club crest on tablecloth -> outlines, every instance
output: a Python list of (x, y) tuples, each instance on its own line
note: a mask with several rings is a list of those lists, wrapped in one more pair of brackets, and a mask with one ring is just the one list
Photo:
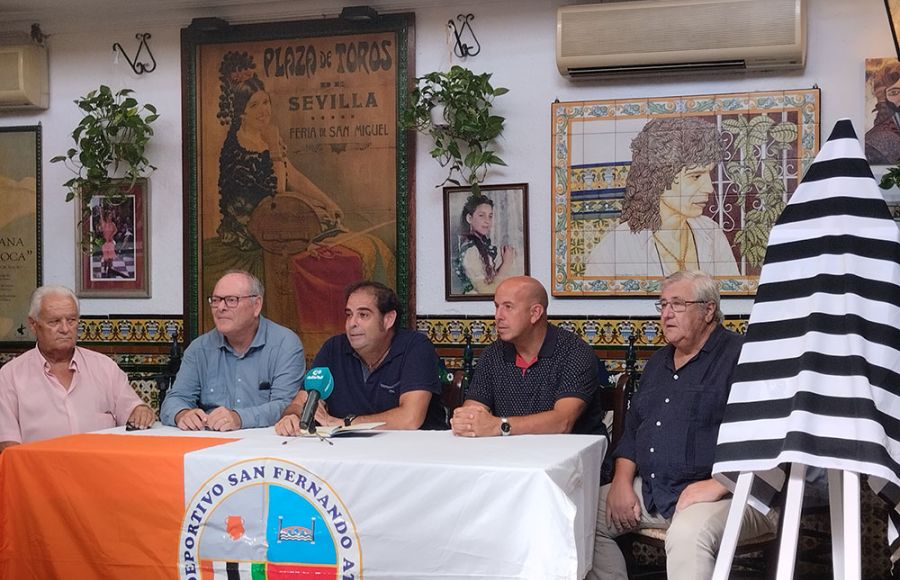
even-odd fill
[(179, 571), (181, 580), (198, 580), (202, 578), (283, 579), (300, 577), (341, 578), (351, 574), (355, 579), (362, 578), (359, 538), (346, 506), (328, 483), (298, 464), (271, 458), (259, 458), (234, 463), (218, 471), (197, 489), (186, 506), (179, 543)]

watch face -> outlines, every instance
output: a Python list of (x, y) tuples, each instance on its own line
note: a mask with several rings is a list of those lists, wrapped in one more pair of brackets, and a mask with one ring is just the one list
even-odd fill
[(509, 423), (507, 422), (509, 421), (502, 421), (500, 427), (502, 432), (505, 433), (509, 433), (511, 428)]

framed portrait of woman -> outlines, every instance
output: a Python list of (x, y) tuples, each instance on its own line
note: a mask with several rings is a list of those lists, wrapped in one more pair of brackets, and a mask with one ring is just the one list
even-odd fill
[(528, 184), (501, 185), (482, 186), (476, 194), (468, 187), (448, 187), (443, 190), (445, 245), (445, 285), (446, 299), (450, 301), (477, 300), (491, 300), (498, 285), (509, 277), (529, 274), (529, 250), (527, 196)]
[(214, 325), (206, 300), (218, 279), (229, 270), (248, 270), (265, 286), (264, 316), (299, 333), (308, 356), (313, 356), (328, 337), (344, 331), (344, 287), (362, 279), (374, 280), (396, 289), (404, 308), (404, 324), (414, 323), (414, 228), (409, 131), (399, 129), (397, 118), (408, 105), (412, 68), (414, 14), (386, 14), (365, 23), (336, 18), (232, 26), (209, 30), (199, 24), (184, 29), (182, 38), (185, 126), (185, 280), (185, 331), (189, 340)]

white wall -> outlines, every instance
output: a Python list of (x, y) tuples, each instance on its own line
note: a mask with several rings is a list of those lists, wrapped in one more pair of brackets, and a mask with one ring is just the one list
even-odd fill
[[(806, 88), (817, 84), (821, 89), (821, 128), (824, 139), (837, 119), (849, 116), (861, 137), (864, 116), (864, 58), (894, 56), (894, 48), (883, 3), (879, 0), (808, 0), (808, 59), (805, 71), (780, 75), (741, 75), (571, 83), (557, 73), (554, 52), (556, 7), (567, 3), (548, 0), (488, 0), (441, 7), (425, 0), (416, 10), (416, 74), (448, 68), (450, 47), (446, 44), (446, 22), (460, 13), (474, 12), (473, 26), (482, 46), (481, 54), (464, 62), (453, 60), (478, 72), (492, 72), (495, 85), (509, 87), (510, 93), (497, 101), (497, 112), (508, 119), (499, 152), (509, 167), (492, 169), (489, 183), (528, 182), (532, 274), (550, 286), (550, 105), (556, 98), (562, 101)], [(141, 100), (155, 103), (162, 113), (149, 154), (159, 169), (152, 175), (152, 298), (145, 300), (83, 300), (84, 314), (181, 314), (183, 307), (180, 30), (194, 16), (224, 16), (233, 22), (267, 19), (266, 5), (231, 7), (200, 13), (183, 10), (155, 18), (153, 27), (125, 25), (98, 14), (77, 26), (62, 21), (45, 27), (51, 49), (51, 109), (37, 114), (0, 113), (0, 126), (43, 124), (44, 217), (44, 281), (74, 285), (74, 206), (64, 203), (61, 183), (70, 177), (62, 166), (47, 161), (69, 147), (69, 134), (79, 116), (72, 100), (101, 83), (134, 89)], [(429, 143), (420, 137), (416, 161), (417, 215), (417, 237), (417, 313), (492, 315), (490, 302), (445, 302), (443, 288), (442, 237), (434, 235), (433, 226), (442, 222), (441, 189), (434, 187), (445, 178), (443, 171), (428, 155)], [(550, 304), (551, 315), (655, 316), (650, 300), (619, 299), (555, 299)], [(124, 62), (113, 65), (111, 45), (118, 40), (130, 54), (136, 49), (135, 32), (152, 32), (151, 46), (159, 65), (154, 73), (137, 77)], [(725, 314), (749, 313), (750, 299), (725, 300)], [(272, 9), (272, 19), (309, 17), (311, 13), (293, 15)], [(397, 10), (396, 1), (369, 2), (377, 8)], [(340, 8), (321, 10), (333, 16)]]

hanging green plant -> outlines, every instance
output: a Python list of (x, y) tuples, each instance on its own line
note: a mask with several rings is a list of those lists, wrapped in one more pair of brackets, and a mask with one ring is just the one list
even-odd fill
[(879, 185), (880, 188), (887, 190), (896, 187), (900, 187), (900, 164), (890, 168), (881, 178)]
[(95, 195), (109, 196), (114, 200), (132, 189), (137, 180), (143, 178), (156, 169), (144, 154), (153, 132), (151, 125), (158, 117), (156, 108), (150, 104), (139, 105), (131, 89), (122, 89), (115, 93), (105, 84), (74, 101), (84, 115), (71, 134), (76, 147), (70, 148), (65, 154), (51, 158), (52, 163), (63, 162), (75, 175), (63, 184), (67, 191), (65, 201), (71, 201), (81, 194), (83, 214), (90, 212), (89, 205), (91, 197)]
[(440, 185), (451, 183), (459, 186), (463, 184), (470, 186), (474, 195), (478, 193), (491, 165), (507, 165), (491, 147), (494, 141), (502, 133), (505, 117), (490, 114), (494, 98), (507, 93), (509, 89), (491, 86), (490, 79), (492, 75), (487, 73), (477, 74), (456, 64), (447, 72), (432, 72), (416, 79), (416, 86), (411, 93), (412, 105), (404, 113), (401, 123), (404, 128), (413, 128), (432, 137), (434, 145), (429, 154), (444, 167), (449, 167), (448, 177)]

